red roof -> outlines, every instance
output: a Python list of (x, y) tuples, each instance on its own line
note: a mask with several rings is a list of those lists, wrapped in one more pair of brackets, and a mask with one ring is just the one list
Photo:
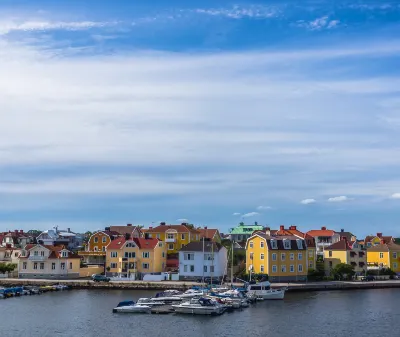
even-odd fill
[(323, 229), (319, 230), (311, 230), (306, 233), (307, 234), (313, 237), (325, 236), (328, 237), (335, 235), (335, 231), (326, 229)]
[(120, 237), (115, 239), (108, 245), (107, 250), (115, 250), (120, 249), (124, 246), (127, 241), (131, 241), (135, 242), (140, 249), (154, 249), (157, 245), (159, 242), (159, 240), (154, 238), (144, 239), (146, 238), (134, 238), (130, 240), (126, 240), (124, 237)]
[(125, 226), (110, 226), (110, 231), (112, 232), (116, 232), (120, 234), (120, 235), (131, 234), (134, 232), (132, 231), (138, 230), (140, 234), (140, 228), (137, 226), (127, 225), (123, 225)]
[(378, 238), (386, 244), (389, 243), (393, 242), (394, 240), (392, 236), (382, 236), (380, 233), (375, 236), (367, 236), (365, 239), (365, 244), (372, 241), (373, 239)]
[(110, 250), (121, 249), (121, 247), (125, 244), (126, 240), (125, 237), (119, 237), (110, 242), (112, 243), (110, 243), (107, 247), (107, 250)]
[(202, 228), (197, 228), (197, 230), (200, 234), (200, 235), (202, 239), (204, 237), (209, 239), (212, 240), (217, 233), (218, 231), (218, 229), (214, 229), (206, 228), (208, 229)]
[(179, 266), (179, 259), (167, 259), (166, 266), (166, 267), (171, 268), (178, 268)]

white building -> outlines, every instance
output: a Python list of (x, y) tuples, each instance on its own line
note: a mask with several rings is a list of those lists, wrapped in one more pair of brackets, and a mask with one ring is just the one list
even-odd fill
[(199, 242), (192, 242), (182, 248), (179, 252), (179, 277), (184, 280), (186, 279), (201, 280), (203, 277), (219, 279), (223, 278), (226, 273), (228, 260), (226, 248), (220, 244), (215, 242), (207, 241), (201, 241)]
[(47, 230), (41, 233), (37, 238), (37, 243), (45, 245), (65, 245), (68, 249), (73, 250), (78, 249), (83, 243), (83, 239), (80, 235), (73, 232), (69, 229), (65, 230), (58, 229), (58, 227), (54, 227), (53, 229)]
[(319, 230), (311, 230), (306, 233), (306, 235), (308, 235), (314, 238), (315, 240), (317, 256), (319, 256), (323, 257), (325, 248), (330, 246), (335, 243), (340, 241), (340, 233), (338, 233), (333, 230), (328, 229), (325, 227), (323, 227)]

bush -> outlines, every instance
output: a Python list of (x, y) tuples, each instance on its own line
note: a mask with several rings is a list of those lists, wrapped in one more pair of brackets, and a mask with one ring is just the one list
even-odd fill
[(308, 280), (311, 281), (321, 281), (323, 280), (325, 276), (325, 272), (323, 270), (319, 270), (309, 269), (308, 272)]
[(354, 267), (351, 265), (343, 263), (339, 263), (339, 264), (335, 266), (332, 270), (332, 273), (331, 273), (336, 280), (341, 280), (352, 279), (355, 274)]

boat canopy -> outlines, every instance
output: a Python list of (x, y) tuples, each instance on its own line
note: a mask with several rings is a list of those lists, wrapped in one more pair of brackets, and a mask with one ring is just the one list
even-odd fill
[(117, 307), (130, 306), (135, 304), (135, 302), (134, 301), (126, 300), (128, 301), (123, 301), (119, 303)]

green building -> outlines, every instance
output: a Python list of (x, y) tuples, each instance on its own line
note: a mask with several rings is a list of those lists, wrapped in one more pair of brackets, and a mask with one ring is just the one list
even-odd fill
[(238, 242), (242, 242), (247, 241), (248, 238), (252, 235), (254, 231), (263, 230), (263, 226), (259, 225), (258, 225), (256, 221), (255, 224), (251, 225), (245, 225), (242, 221), (237, 227), (233, 228), (230, 229), (230, 239), (233, 241)]

